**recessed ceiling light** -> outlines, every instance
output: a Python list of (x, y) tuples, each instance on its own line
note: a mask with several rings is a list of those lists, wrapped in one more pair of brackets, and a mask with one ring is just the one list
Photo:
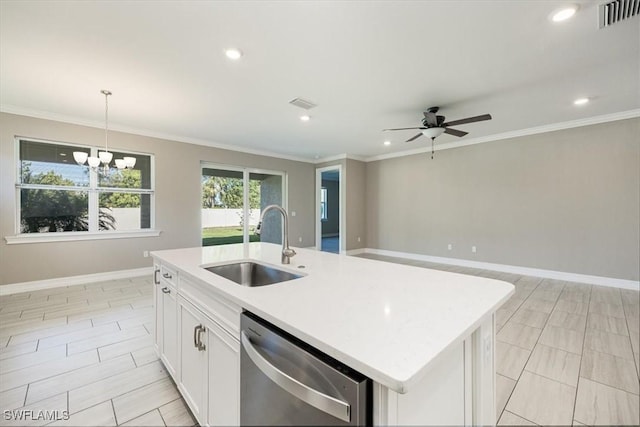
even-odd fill
[(302, 115), (301, 117), (300, 115), (300, 120), (304, 122), (308, 122), (310, 120), (310, 116), (306, 115)]
[(589, 102), (589, 98), (579, 98), (574, 101), (574, 105), (583, 105), (588, 103)]
[(575, 14), (578, 9), (578, 5), (570, 5), (554, 11), (550, 16), (551, 20), (554, 22), (561, 22), (566, 20), (570, 18)]
[(242, 51), (236, 48), (230, 48), (225, 50), (225, 54), (229, 59), (236, 60), (240, 59), (243, 55)]
[(386, 141), (385, 140), (383, 144), (386, 146), (387, 146), (391, 145), (391, 141), (387, 141), (389, 140)]

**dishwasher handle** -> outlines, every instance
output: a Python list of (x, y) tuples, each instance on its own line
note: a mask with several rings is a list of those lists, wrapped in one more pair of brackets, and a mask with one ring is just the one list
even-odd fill
[(242, 345), (252, 362), (268, 377), (275, 383), (290, 394), (314, 407), (339, 419), (346, 422), (350, 422), (351, 405), (347, 403), (332, 397), (310, 387), (304, 384), (275, 367), (260, 354), (253, 345), (246, 333), (242, 330), (241, 335)]

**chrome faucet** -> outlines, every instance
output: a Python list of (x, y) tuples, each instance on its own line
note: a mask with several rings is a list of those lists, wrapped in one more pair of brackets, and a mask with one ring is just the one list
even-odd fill
[(290, 258), (296, 255), (295, 251), (289, 247), (288, 232), (288, 216), (286, 211), (281, 207), (277, 205), (269, 205), (263, 209), (256, 231), (257, 234), (260, 234), (260, 230), (262, 226), (262, 222), (264, 217), (267, 212), (274, 209), (279, 211), (283, 217), (283, 235), (282, 240), (283, 246), (281, 260), (282, 264), (290, 264)]

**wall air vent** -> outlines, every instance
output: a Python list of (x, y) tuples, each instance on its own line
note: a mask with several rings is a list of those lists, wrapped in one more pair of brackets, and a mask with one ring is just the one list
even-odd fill
[(317, 105), (310, 101), (300, 98), (296, 98), (288, 102), (290, 103), (290, 104), (303, 109), (308, 110), (313, 108), (317, 106)]
[(640, 0), (614, 0), (601, 4), (599, 7), (599, 27), (602, 28), (606, 27), (640, 14)]

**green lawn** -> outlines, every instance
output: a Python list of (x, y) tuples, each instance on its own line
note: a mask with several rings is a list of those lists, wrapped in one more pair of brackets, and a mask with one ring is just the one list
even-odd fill
[[(235, 243), (242, 243), (242, 234), (243, 232), (241, 227), (211, 227), (202, 229), (202, 246), (207, 246), (228, 244)], [(253, 242), (260, 241), (260, 236), (256, 234), (250, 234), (250, 241)]]

